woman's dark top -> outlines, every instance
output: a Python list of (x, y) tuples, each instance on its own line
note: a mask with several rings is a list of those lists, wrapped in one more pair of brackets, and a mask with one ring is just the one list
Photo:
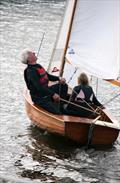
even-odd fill
[[(70, 102), (72, 102), (78, 105), (88, 109), (92, 109), (91, 108), (90, 106), (94, 105), (98, 106), (102, 106), (102, 105), (97, 99), (95, 95), (91, 86), (85, 85), (78, 85), (73, 88), (73, 90), (72, 94), (70, 98)], [(91, 115), (92, 113), (89, 111), (71, 104), (68, 104), (66, 109), (66, 113), (68, 114), (75, 115), (79, 116), (84, 117)]]
[(79, 85), (75, 87), (74, 87), (71, 97), (71, 101), (81, 102), (85, 101), (90, 104), (93, 104), (97, 106), (101, 106), (102, 105), (97, 99), (95, 96), (95, 95), (91, 86), (85, 85)]

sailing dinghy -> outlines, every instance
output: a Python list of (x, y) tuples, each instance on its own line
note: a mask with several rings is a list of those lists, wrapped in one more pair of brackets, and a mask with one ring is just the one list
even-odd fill
[[(51, 59), (48, 69), (50, 73), (52, 66), (56, 65), (60, 68), (58, 74), (65, 77), (67, 79), (67, 83), (72, 87), (77, 84), (77, 78), (80, 72), (85, 72), (90, 76), (94, 76), (111, 82), (112, 83), (118, 85), (115, 87), (120, 87), (120, 81), (116, 79), (119, 77), (120, 66), (120, 58), (119, 54), (120, 50), (119, 40), (120, 36), (119, 19), (120, 5), (120, 1), (116, 0), (106, 0), (102, 1), (96, 0), (97, 1), (91, 0), (88, 1), (84, 0), (81, 1), (77, 0), (68, 0), (64, 17), (54, 50)], [(75, 141), (83, 145), (87, 144), (98, 145), (112, 145), (116, 140), (119, 134), (120, 128), (119, 122), (105, 109), (98, 109), (99, 115), (95, 118), (70, 116), (68, 115), (55, 115), (47, 111), (42, 108), (35, 105), (32, 101), (28, 90), (26, 90), (24, 94), (25, 100), (25, 104), (28, 117), (39, 127), (49, 132), (57, 134), (65, 137)], [(73, 72), (72, 76), (69, 75)]]

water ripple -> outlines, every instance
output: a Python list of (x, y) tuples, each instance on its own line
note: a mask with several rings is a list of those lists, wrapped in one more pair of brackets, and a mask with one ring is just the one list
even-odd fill
[[(58, 137), (38, 129), (38, 128), (31, 124), (30, 120), (26, 117), (23, 95), (23, 89), (25, 86), (23, 75), (24, 66), (20, 62), (20, 54), (23, 49), (29, 48), (37, 51), (44, 31), (45, 33), (45, 37), (38, 60), (43, 66), (47, 68), (48, 64), (54, 45), (64, 10), (65, 6), (65, 0), (8, 0), (0, 0), (0, 7), (1, 20), (0, 29), (0, 40), (1, 44), (0, 51), (0, 56), (1, 60), (0, 65), (0, 102), (1, 100), (0, 109), (1, 120), (0, 123), (0, 171), (1, 175), (0, 182), (3, 183), (21, 183), (42, 182), (75, 183), (88, 183), (92, 182), (107, 183), (118, 183), (120, 179), (119, 171), (120, 173), (120, 135), (112, 148), (104, 149), (90, 149), (86, 150), (84, 147), (80, 147), (73, 142), (67, 140), (61, 137)], [(100, 84), (100, 88), (98, 94), (99, 99), (104, 103), (110, 100), (113, 96), (119, 92), (119, 88), (112, 87), (106, 84), (103, 80)], [(120, 98), (117, 98), (113, 101), (112, 101), (106, 105), (116, 117), (120, 121), (120, 106), (119, 104)], [(101, 91), (105, 91), (103, 96)]]

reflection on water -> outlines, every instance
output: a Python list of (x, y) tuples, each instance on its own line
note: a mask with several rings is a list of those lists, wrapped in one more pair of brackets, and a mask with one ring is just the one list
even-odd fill
[[(43, 33), (45, 31), (45, 37), (41, 48), (38, 62), (40, 62), (47, 69), (48, 64), (54, 45), (64, 10), (65, 6), (65, 0), (0, 0), (0, 43), (1, 41), (0, 54), (1, 63), (0, 70), (0, 116), (1, 114), (0, 123), (0, 175), (1, 173), (0, 183), (36, 182), (34, 183), (41, 182), (66, 182), (70, 183), (79, 182), (87, 182), (115, 183), (119, 182), (120, 178), (119, 171), (120, 173), (120, 135), (113, 147), (96, 149), (94, 148), (86, 149), (71, 141), (45, 132), (32, 125), (25, 112), (24, 105), (23, 95), (22, 95), (25, 84), (23, 78), (23, 73), (24, 67), (20, 62), (20, 58), (19, 56), (23, 49), (29, 48), (37, 52)], [(104, 103), (119, 92), (118, 88), (108, 85), (104, 82), (100, 82), (99, 88), (98, 97)], [(120, 97), (106, 105), (116, 117), (120, 121), (120, 116), (119, 112), (120, 108)]]
[[(31, 154), (30, 155), (29, 158), (29, 163), (30, 163), (30, 159), (35, 161), (30, 164), (28, 164), (28, 161), (25, 159), (29, 157), (23, 157), (18, 161), (14, 164), (22, 167), (22, 171), (21, 176), (26, 177), (28, 177), (34, 179), (46, 180), (46, 178), (49, 179), (56, 180), (56, 176), (54, 174), (54, 168), (57, 172), (58, 170), (55, 169), (58, 168), (58, 164), (60, 164), (60, 167), (61, 167), (59, 171), (61, 171), (62, 167), (61, 166), (64, 166), (64, 162), (65, 158), (66, 160), (70, 158), (71, 156), (71, 154), (75, 147), (74, 143), (70, 141), (64, 139), (64, 138), (56, 136), (52, 134), (50, 134), (45, 131), (43, 131), (34, 126), (30, 126), (29, 131), (29, 138), (31, 142), (31, 146), (27, 146), (27, 153)], [(66, 145), (67, 143), (67, 147)]]

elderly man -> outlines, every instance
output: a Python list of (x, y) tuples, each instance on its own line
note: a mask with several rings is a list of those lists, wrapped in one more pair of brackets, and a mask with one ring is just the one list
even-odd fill
[[(65, 98), (65, 97), (67, 94), (68, 87), (66, 83), (65, 79), (60, 77), (54, 76), (46, 72), (46, 71), (41, 65), (36, 62), (37, 60), (37, 58), (34, 52), (30, 51), (27, 51), (22, 54), (22, 63), (27, 64), (27, 67), (24, 72), (24, 77), (27, 87), (30, 91), (30, 94), (32, 99), (34, 103), (42, 107), (48, 111), (53, 113), (56, 114), (61, 114), (59, 107), (56, 107), (56, 103), (60, 101), (60, 97)], [(51, 86), (48, 86), (49, 81), (58, 81), (60, 82)], [(59, 94), (60, 91), (60, 96)]]

